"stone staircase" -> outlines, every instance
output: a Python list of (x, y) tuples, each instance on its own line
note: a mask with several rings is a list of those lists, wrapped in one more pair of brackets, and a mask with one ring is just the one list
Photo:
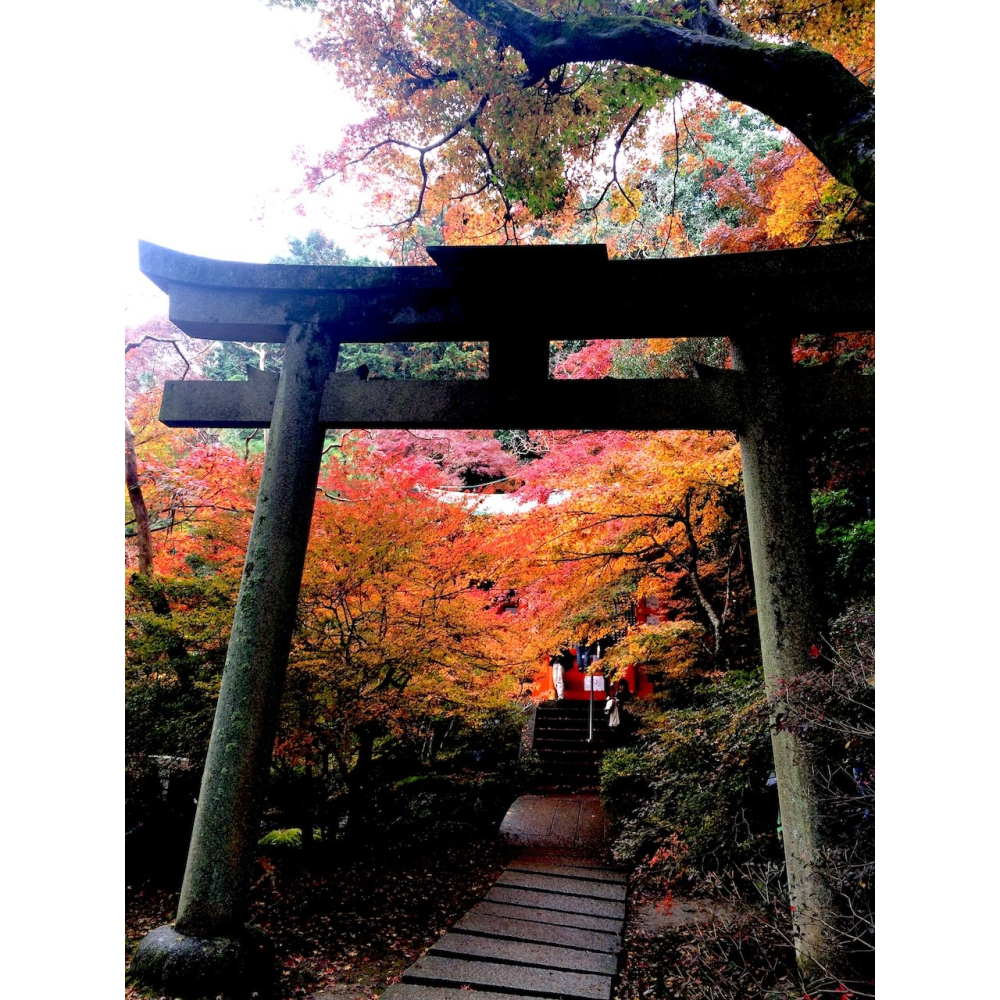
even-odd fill
[(593, 712), (593, 739), (588, 742), (590, 701), (563, 700), (543, 702), (537, 706), (531, 747), (537, 753), (542, 765), (542, 772), (538, 780), (539, 788), (561, 788), (576, 789), (595, 788), (599, 785), (600, 762), (605, 749), (612, 744), (612, 732), (608, 726), (603, 701), (595, 701)]
[(479, 902), (447, 931), (382, 994), (380, 1000), (546, 1000), (611, 1000), (617, 975), (627, 903), (628, 876), (606, 863), (606, 820), (597, 794), (522, 795), (510, 808), (500, 828), (501, 838), (523, 849)]
[(627, 880), (624, 875), (579, 852), (559, 853), (546, 850), (528, 850), (509, 866), (488, 894), (402, 974), (401, 981), (384, 992), (381, 1000), (466, 1000), (470, 993), (480, 1000), (611, 1000), (617, 969), (626, 906)]

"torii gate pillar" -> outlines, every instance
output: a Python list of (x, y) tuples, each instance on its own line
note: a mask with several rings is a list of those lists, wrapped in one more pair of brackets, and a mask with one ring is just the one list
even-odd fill
[(299, 323), (290, 329), (275, 401), (270, 434), (198, 804), (175, 925), (158, 927), (143, 940), (133, 957), (132, 972), (143, 981), (168, 983), (172, 991), (195, 990), (199, 996), (261, 987), (273, 974), (273, 960), (266, 942), (247, 931), (248, 897), (259, 832), (260, 802), (272, 752), (320, 468), (324, 433), (318, 421), (324, 386), (335, 365), (339, 345), (323, 335), (316, 323)]
[(793, 422), (793, 368), (789, 343), (780, 338), (733, 338), (730, 343), (734, 369), (742, 373), (743, 416), (740, 432), (742, 470), (765, 687), (785, 849), (790, 901), (797, 915), (795, 946), (800, 968), (819, 968), (829, 962), (832, 894), (823, 876), (815, 777), (805, 744), (796, 733), (782, 726), (787, 710), (781, 692), (781, 685), (807, 668), (810, 646), (818, 643), (821, 624), (814, 577), (815, 535), (808, 480), (801, 452), (801, 429)]

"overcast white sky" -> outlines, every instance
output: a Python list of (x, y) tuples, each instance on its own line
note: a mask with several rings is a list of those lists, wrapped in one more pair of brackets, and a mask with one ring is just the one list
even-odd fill
[[(295, 213), (291, 191), (301, 184), (302, 170), (291, 161), (296, 146), (316, 151), (335, 147), (343, 124), (365, 116), (338, 87), (331, 73), (294, 42), (312, 32), (317, 18), (308, 12), (265, 7), (259, 0), (137, 0), (131, 10), (131, 50), (137, 57), (132, 79), (123, 81), (133, 111), (129, 119), (126, 221), (126, 267), (137, 275), (135, 243), (140, 238), (186, 252), (215, 258), (264, 262), (286, 249), (285, 237), (305, 235), (311, 228), (318, 228), (345, 245), (360, 249), (359, 235), (347, 225), (351, 198), (348, 190), (308, 200), (306, 218)], [(141, 274), (127, 290), (126, 324), (133, 325), (163, 307), (156, 290)]]

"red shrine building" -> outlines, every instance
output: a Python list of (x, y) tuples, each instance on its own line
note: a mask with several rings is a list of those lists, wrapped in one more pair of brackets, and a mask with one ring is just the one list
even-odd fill
[[(609, 687), (614, 686), (600, 669), (601, 659), (604, 652), (635, 628), (659, 623), (657, 598), (640, 598), (632, 614), (625, 614), (622, 627), (590, 646), (580, 644), (560, 650), (542, 658), (539, 669), (534, 678), (532, 687), (533, 697), (543, 701), (556, 699), (556, 691), (552, 673), (552, 661), (558, 657), (563, 667), (564, 699), (571, 701), (605, 701)], [(629, 692), (638, 697), (647, 697), (653, 693), (653, 687), (642, 664), (629, 664), (622, 676), (627, 683)], [(594, 674), (587, 673), (592, 666), (596, 669)]]

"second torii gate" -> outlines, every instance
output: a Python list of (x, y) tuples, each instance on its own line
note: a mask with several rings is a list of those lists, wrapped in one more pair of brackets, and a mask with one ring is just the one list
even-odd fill
[[(874, 244), (870, 242), (793, 250), (669, 260), (609, 261), (603, 245), (429, 249), (438, 267), (333, 267), (243, 264), (198, 258), (142, 243), (140, 269), (170, 296), (170, 320), (190, 336), (214, 340), (285, 342), (281, 376), (249, 371), (247, 382), (167, 382), (160, 417), (169, 426), (271, 428), (175, 925), (157, 928), (144, 939), (133, 960), (133, 973), (153, 986), (204, 993), (252, 988), (261, 946), (245, 927), (262, 789), (273, 746), (326, 428), (726, 429), (739, 434), (766, 692), (800, 962), (826, 965), (830, 956), (825, 924), (833, 900), (820, 872), (818, 820), (811, 763), (796, 735), (773, 724), (783, 711), (779, 683), (801, 672), (820, 628), (812, 576), (813, 526), (807, 479), (799, 454), (802, 427), (874, 427), (874, 377), (794, 369), (789, 342), (797, 334), (874, 330)], [(553, 380), (548, 371), (549, 343), (555, 339), (729, 336), (734, 370), (699, 369), (699, 379)], [(334, 370), (342, 342), (485, 341), (490, 345), (488, 379), (447, 381), (366, 380)]]

